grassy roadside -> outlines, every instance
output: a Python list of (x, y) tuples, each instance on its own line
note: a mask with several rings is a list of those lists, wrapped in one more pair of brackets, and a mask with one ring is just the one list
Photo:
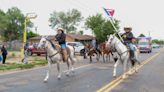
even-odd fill
[(27, 64), (22, 64), (12, 63), (8, 63), (3, 65), (2, 63), (0, 66), (0, 71), (10, 70), (19, 69), (28, 69), (32, 68), (36, 66), (43, 66), (47, 64), (47, 61), (45, 60), (36, 60), (35, 62), (31, 62)]

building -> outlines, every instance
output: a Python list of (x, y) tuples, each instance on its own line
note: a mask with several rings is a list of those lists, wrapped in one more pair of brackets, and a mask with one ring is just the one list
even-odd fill
[[(66, 41), (69, 42), (74, 42), (79, 41), (77, 42), (82, 42), (83, 44), (90, 43), (94, 37), (90, 35), (86, 35), (74, 34), (66, 34)], [(40, 40), (42, 36), (38, 36), (36, 37), (30, 38), (29, 41), (30, 44), (39, 43)], [(54, 44), (56, 42), (55, 35), (49, 35), (48, 37)]]

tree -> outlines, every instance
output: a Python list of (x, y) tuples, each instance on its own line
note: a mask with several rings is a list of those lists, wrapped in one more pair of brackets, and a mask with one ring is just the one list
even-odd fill
[[(113, 34), (114, 33), (114, 29), (112, 25), (109, 20), (107, 20), (104, 18), (103, 18), (101, 14), (96, 14), (98, 15), (88, 17), (85, 23), (86, 27), (91, 29), (94, 34), (99, 42), (105, 42), (103, 41), (107, 40), (107, 35)], [(119, 21), (118, 20), (114, 20), (117, 21), (113, 24), (117, 27), (115, 28), (119, 28), (118, 23), (119, 25)]]
[(80, 30), (78, 33), (78, 34), (83, 35), (84, 34), (83, 30)]
[(7, 26), (7, 22), (8, 20), (4, 11), (0, 10), (0, 34), (2, 34), (2, 31), (5, 30), (6, 30)]
[(143, 34), (141, 34), (137, 37), (145, 37), (145, 35)]
[(153, 42), (151, 43), (160, 44), (164, 44), (164, 40), (161, 40), (155, 39), (151, 41)]
[[(6, 13), (2, 11), (0, 11), (0, 18), (4, 18), (2, 19), (4, 20), (0, 21), (0, 24), (4, 24), (2, 25), (0, 25), (0, 33), (3, 38), (3, 40), (8, 41), (19, 39), (21, 39), (22, 41), (24, 28), (24, 23), (25, 17), (21, 11), (21, 9), (20, 11), (17, 7), (13, 7), (9, 9), (8, 10)], [(27, 27), (32, 27), (33, 25), (31, 21), (28, 21), (27, 23)]]
[(28, 32), (27, 33), (27, 39), (38, 36), (39, 35), (31, 31), (30, 31)]
[(66, 30), (66, 33), (76, 33), (76, 28), (77, 30), (76, 26), (78, 26), (80, 21), (84, 18), (81, 16), (81, 12), (75, 9), (71, 9), (73, 10), (69, 10), (68, 12), (58, 12), (54, 11), (51, 15), (50, 13), (50, 20), (49, 18), (50, 22), (50, 26), (53, 30), (56, 26), (60, 26)]

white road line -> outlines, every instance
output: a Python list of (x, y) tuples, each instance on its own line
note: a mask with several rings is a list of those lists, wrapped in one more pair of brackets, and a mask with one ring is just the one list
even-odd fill
[[(30, 71), (41, 69), (48, 67), (49, 66), (42, 66), (44, 67), (39, 67), (30, 69), (22, 70), (14, 71), (0, 72), (1, 73), (0, 76), (5, 75), (13, 74), (16, 73), (20, 73)], [(86, 64), (88, 65), (84, 65), (73, 69), (76, 70), (82, 68), (84, 68), (93, 64)], [(64, 73), (68, 71), (67, 69), (65, 72), (64, 70)]]
[[(88, 65), (79, 66), (81, 67), (74, 68), (74, 70), (78, 70), (78, 69), (87, 67), (92, 65), (94, 64), (86, 64)], [(69, 70), (65, 70), (67, 71), (62, 71), (65, 73)]]

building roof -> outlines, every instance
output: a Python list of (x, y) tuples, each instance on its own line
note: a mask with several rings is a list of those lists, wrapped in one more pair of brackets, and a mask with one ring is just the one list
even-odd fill
[(80, 40), (92, 40), (93, 38), (93, 36), (87, 35), (74, 34), (67, 34), (67, 36), (68, 36), (75, 39)]
[[(92, 40), (94, 37), (90, 35), (86, 35), (74, 34), (66, 34), (67, 37), (70, 37), (77, 40)], [(36, 37), (30, 38), (30, 40), (40, 40), (42, 36), (38, 36)], [(48, 38), (51, 39), (55, 39), (55, 35), (48, 35)]]
[[(36, 36), (38, 37), (33, 37), (29, 39), (31, 40), (39, 40), (43, 37), (41, 36)], [(55, 36), (53, 35), (49, 35), (48, 38), (51, 39), (55, 39)]]

